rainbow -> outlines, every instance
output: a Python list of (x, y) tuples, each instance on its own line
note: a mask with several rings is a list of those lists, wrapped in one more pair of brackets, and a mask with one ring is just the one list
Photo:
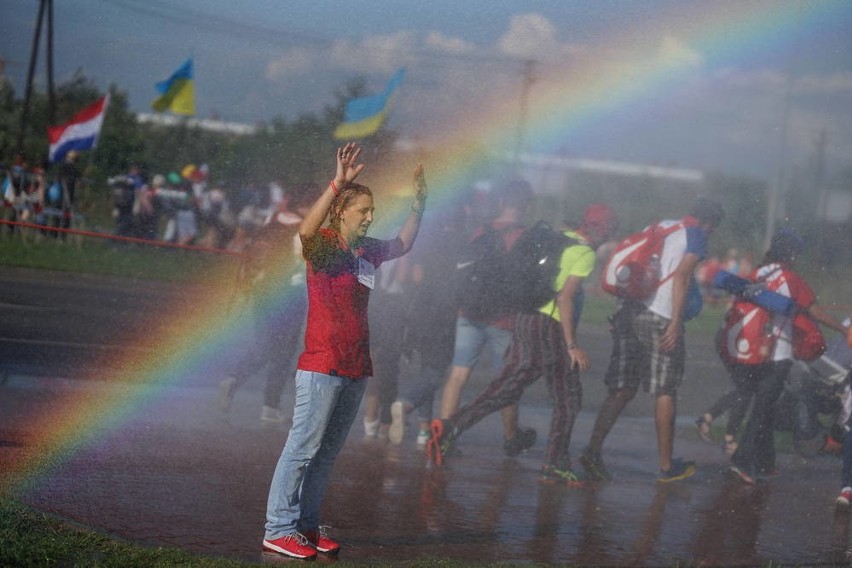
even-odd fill
[[(233, 293), (233, 274), (223, 274), (217, 291), (174, 321), (164, 321), (157, 332), (149, 332), (135, 343), (141, 348), (123, 356), (123, 360), (110, 362), (126, 389), (83, 391), (70, 396), (41, 416), (29, 417), (41, 427), (31, 442), (31, 451), (6, 472), (2, 490), (15, 490), (38, 483), (79, 450), (128, 423), (158, 400), (166, 387), (184, 384), (190, 377), (207, 376), (218, 382), (217, 365), (246, 346), (236, 339), (247, 335), (248, 322), (227, 312)], [(625, 46), (619, 57), (595, 57), (594, 52), (566, 71), (562, 79), (542, 85), (530, 100), (527, 127), (529, 148), (544, 152), (558, 148), (566, 138), (581, 136), (584, 130), (594, 128), (613, 116), (642, 111), (643, 101), (677, 96), (677, 86), (691, 72), (694, 60), (660, 52), (657, 46), (637, 50), (648, 30), (640, 28), (615, 31), (607, 40), (607, 47)], [(653, 23), (655, 30), (676, 30), (678, 37), (711, 64), (724, 67), (726, 61), (760, 58), (785, 45), (796, 35), (814, 34), (824, 26), (835, 25), (834, 16), (848, 4), (840, 1), (803, 3), (735, 2), (720, 4), (687, 3), (675, 6), (673, 14)], [(473, 108), (462, 108), (449, 126), (446, 143), (425, 163), (431, 192), (430, 210), (450, 206), (455, 188), (468, 182), (495, 152), (510, 152), (515, 139), (515, 118), (517, 111), (517, 93), (505, 94), (474, 101)], [(376, 175), (366, 182), (375, 187), (401, 185), (399, 173)], [(405, 211), (401, 207), (381, 216), (388, 222), (377, 224), (373, 235), (387, 235), (382, 225), (396, 225)], [(279, 302), (284, 300), (276, 287), (265, 291), (263, 301)], [(294, 267), (280, 265), (282, 276)], [(110, 376), (95, 377), (110, 383)]]

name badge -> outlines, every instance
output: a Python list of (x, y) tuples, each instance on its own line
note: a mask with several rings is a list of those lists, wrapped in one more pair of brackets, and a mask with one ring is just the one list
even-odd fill
[(357, 278), (358, 282), (372, 290), (374, 289), (375, 283), (375, 266), (360, 256), (358, 259), (358, 274)]

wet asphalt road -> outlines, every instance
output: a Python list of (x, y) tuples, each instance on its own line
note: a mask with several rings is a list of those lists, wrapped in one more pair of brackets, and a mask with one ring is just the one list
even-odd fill
[[(699, 473), (687, 480), (666, 485), (655, 482), (656, 454), (650, 398), (640, 394), (614, 429), (605, 447), (605, 459), (614, 476), (613, 482), (573, 489), (536, 483), (543, 454), (543, 441), (515, 460), (503, 457), (499, 417), (489, 417), (460, 439), (461, 456), (449, 459), (444, 469), (429, 469), (411, 431), (401, 446), (364, 438), (358, 421), (340, 457), (327, 494), (324, 521), (346, 545), (340, 557), (349, 560), (409, 560), (428, 557), (449, 557), (477, 562), (574, 563), (584, 565), (669, 565), (686, 562), (720, 566), (751, 565), (769, 561), (807, 565), (846, 561), (849, 515), (835, 511), (840, 462), (830, 455), (807, 459), (789, 453), (779, 456), (780, 476), (752, 488), (725, 474), (726, 460), (719, 447), (701, 442), (693, 432), (692, 418), (727, 387), (713, 355), (700, 344), (690, 346), (689, 378), (682, 391), (676, 454), (699, 461)], [(19, 367), (8, 366), (0, 392), (0, 481), (22, 474), (27, 483), (17, 493), (28, 504), (103, 532), (148, 546), (173, 546), (206, 555), (259, 560), (267, 486), (286, 435), (286, 425), (262, 425), (258, 419), (261, 396), (259, 379), (238, 395), (230, 414), (221, 414), (215, 405), (218, 376), (196, 377), (187, 384), (152, 389), (120, 381), (90, 381), (29, 363), (9, 339), (9, 321), (19, 322), (26, 342), (42, 341), (36, 351), (51, 353), (39, 329), (50, 331), (56, 307), (39, 311), (23, 289), (37, 291), (35, 297), (59, 297), (58, 286), (71, 296), (62, 296), (95, 331), (98, 315), (90, 312), (67, 280), (20, 273), (16, 281), (37, 280), (16, 290), (11, 278), (2, 278), (4, 310), (0, 348)], [(20, 465), (42, 448), (43, 433), (62, 429), (61, 412), (72, 401), (105, 400), (119, 393), (137, 401), (74, 451), (61, 454), (51, 468), (21, 472)], [(575, 428), (573, 447), (578, 451), (588, 438), (596, 407), (602, 397), (601, 374), (610, 345), (605, 329), (585, 328), (595, 367), (584, 380), (584, 409)], [(535, 385), (521, 403), (522, 421), (546, 435), (550, 413), (542, 385)], [(124, 285), (117, 294), (131, 319), (135, 299), (150, 310), (149, 297)], [(475, 375), (465, 394), (471, 398), (489, 377), (485, 370)], [(91, 342), (111, 341), (119, 349), (119, 331)], [(102, 304), (109, 293), (101, 289), (94, 300)], [(79, 340), (80, 328), (62, 341)]]

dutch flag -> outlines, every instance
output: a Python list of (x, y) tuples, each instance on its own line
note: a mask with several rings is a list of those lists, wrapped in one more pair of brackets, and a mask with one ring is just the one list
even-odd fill
[(72, 150), (87, 150), (95, 147), (101, 128), (109, 100), (109, 94), (99, 98), (96, 102), (80, 111), (68, 122), (62, 125), (48, 127), (49, 159), (51, 163), (62, 161), (67, 153)]

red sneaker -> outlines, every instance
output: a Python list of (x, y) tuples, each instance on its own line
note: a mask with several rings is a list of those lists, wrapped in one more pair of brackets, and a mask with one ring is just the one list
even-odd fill
[(326, 526), (320, 526), (317, 530), (305, 532), (305, 536), (310, 544), (314, 546), (316, 550), (323, 553), (332, 554), (338, 553), (341, 547), (339, 543), (328, 537)]
[(837, 441), (831, 436), (827, 436), (823, 447), (821, 452), (834, 455), (841, 455), (843, 447), (842, 443)]
[(274, 539), (264, 539), (263, 544), (263, 550), (278, 553), (290, 557), (304, 559), (314, 559), (317, 555), (317, 549), (310, 545), (309, 540), (302, 534), (297, 532)]

